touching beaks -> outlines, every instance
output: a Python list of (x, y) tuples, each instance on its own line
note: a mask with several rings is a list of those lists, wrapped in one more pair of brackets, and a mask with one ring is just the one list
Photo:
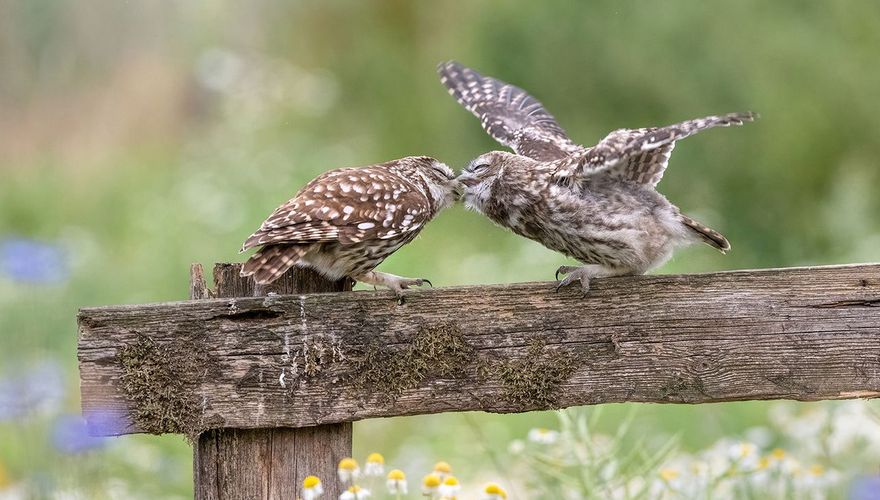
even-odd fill
[(456, 199), (460, 199), (464, 194), (465, 190), (465, 185), (460, 181), (456, 181), (454, 186), (453, 188), (453, 192), (456, 198)]

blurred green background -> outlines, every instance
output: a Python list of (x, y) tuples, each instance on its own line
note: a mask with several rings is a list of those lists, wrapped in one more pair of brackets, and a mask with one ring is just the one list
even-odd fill
[[(149, 498), (191, 496), (191, 450), (180, 437), (130, 436), (97, 443), (75, 437), (78, 396), (75, 313), (81, 306), (185, 299), (190, 262), (241, 261), (237, 248), (267, 214), (318, 173), (335, 167), (367, 164), (414, 154), (434, 155), (457, 169), (482, 152), (499, 148), (446, 93), (434, 73), (436, 63), (451, 58), (525, 88), (543, 102), (577, 142), (592, 144), (614, 128), (658, 125), (709, 114), (749, 110), (761, 112), (762, 120), (741, 128), (712, 131), (680, 143), (659, 189), (685, 211), (727, 235), (734, 249), (725, 257), (702, 245), (683, 250), (658, 273), (880, 261), (880, 172), (876, 163), (880, 155), (880, 5), (875, 1), (808, 3), (797, 1), (684, 2), (461, 1), (154, 1), (150, 2), (16, 0), (0, 2), (0, 377), (0, 407), (29, 386), (40, 395), (26, 411), (0, 413), (0, 476), (41, 493), (89, 488), (93, 497), (134, 490)], [(379, 270), (430, 277), (436, 286), (550, 279), (563, 258), (458, 207), (443, 213), (416, 241), (388, 259)], [(359, 422), (355, 427), (356, 455), (378, 449), (393, 464), (427, 468), (439, 457), (458, 464), (465, 480), (495, 474), (488, 450), (501, 450), (531, 427), (554, 423), (552, 414), (445, 415)], [(657, 435), (681, 433), (684, 446), (696, 448), (763, 422), (772, 402), (691, 406), (639, 405), (637, 426)]]

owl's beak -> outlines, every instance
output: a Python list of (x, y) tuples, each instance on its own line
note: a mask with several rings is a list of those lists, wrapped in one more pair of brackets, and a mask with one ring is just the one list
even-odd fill
[(459, 176), (459, 184), (463, 189), (467, 189), (480, 183), (480, 179), (473, 177), (463, 177)]
[(456, 199), (460, 199), (464, 194), (465, 190), (465, 187), (460, 181), (456, 180), (453, 187), (453, 193)]

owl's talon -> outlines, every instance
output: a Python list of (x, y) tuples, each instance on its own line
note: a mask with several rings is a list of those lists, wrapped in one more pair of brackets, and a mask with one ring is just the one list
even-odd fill
[(429, 287), (433, 288), (433, 285), (431, 281), (423, 278), (422, 280), (423, 282), (428, 284)]
[(404, 291), (416, 286), (421, 286), (426, 283), (431, 286), (433, 286), (430, 281), (426, 279), (408, 278), (375, 271), (371, 271), (357, 277), (363, 283), (374, 285), (374, 290), (376, 286), (383, 286), (389, 288), (395, 295), (399, 305), (403, 305), (405, 301), (404, 298)]
[(556, 272), (557, 279), (560, 274), (565, 275), (565, 277), (557, 284), (556, 289), (557, 293), (560, 289), (570, 285), (577, 281), (580, 282), (583, 295), (582, 298), (586, 297), (589, 291), (591, 274), (587, 267), (565, 266), (560, 266)]

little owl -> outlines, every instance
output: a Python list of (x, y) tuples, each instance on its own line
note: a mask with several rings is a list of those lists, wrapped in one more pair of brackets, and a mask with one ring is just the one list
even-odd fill
[(549, 112), (535, 99), (519, 88), (480, 74), (456, 62), (440, 64), (438, 71), (442, 82), (457, 101), (479, 118), (484, 129), (500, 143), (513, 149), (516, 154), (499, 151), (486, 153), (473, 160), (457, 179), (463, 184), (465, 204), (518, 234), (577, 259), (583, 266), (561, 266), (555, 275), (566, 275), (556, 289), (578, 281), (586, 294), (591, 278), (644, 273), (669, 259), (675, 247), (701, 241), (725, 252), (731, 247), (723, 235), (683, 214), (654, 188), (663, 174), (676, 141), (712, 127), (740, 125), (757, 117), (754, 113), (739, 113), (695, 119), (663, 127), (614, 130), (592, 148), (573, 143)]
[(262, 247), (243, 266), (241, 276), (253, 276), (257, 284), (270, 283), (294, 266), (313, 268), (328, 279), (336, 280), (346, 276), (363, 283), (388, 287), (400, 297), (404, 289), (430, 282), (423, 279), (412, 279), (374, 271), (375, 267), (391, 254), (414, 239), (428, 222), (457, 198), (458, 183), (452, 170), (446, 165), (430, 157), (407, 157), (379, 164), (356, 168), (342, 168), (325, 172), (307, 184), (290, 200), (274, 211), (255, 233), (245, 240), (242, 251), (255, 247)]

